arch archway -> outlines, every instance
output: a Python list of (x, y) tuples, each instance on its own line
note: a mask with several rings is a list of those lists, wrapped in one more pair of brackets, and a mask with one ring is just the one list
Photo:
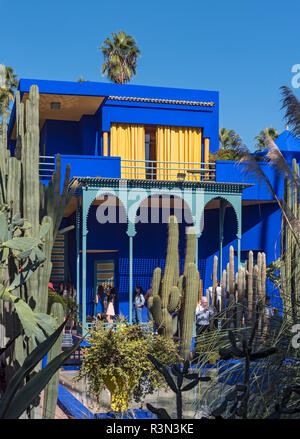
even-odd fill
[[(199, 246), (201, 250), (200, 258), (205, 260), (204, 268), (205, 276), (205, 289), (210, 286), (214, 255), (218, 255), (218, 277), (221, 281), (223, 268), (227, 264), (230, 244), (234, 246), (236, 255), (237, 265), (240, 265), (240, 249), (241, 221), (240, 208), (238, 204), (232, 203), (231, 199), (224, 196), (219, 196), (210, 197), (205, 204), (202, 214), (201, 234), (199, 236)], [(222, 257), (226, 248), (225, 258)]]

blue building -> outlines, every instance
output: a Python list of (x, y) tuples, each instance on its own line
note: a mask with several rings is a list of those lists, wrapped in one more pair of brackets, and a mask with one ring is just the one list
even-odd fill
[[(279, 257), (281, 215), (276, 203), (264, 185), (245, 176), (235, 162), (225, 161), (209, 162), (209, 153), (219, 149), (219, 92), (87, 82), (81, 83), (22, 79), (18, 85), (22, 102), (28, 99), (30, 85), (37, 84), (40, 94), (40, 178), (46, 185), (55, 167), (55, 156), (60, 153), (63, 171), (70, 163), (72, 177), (82, 183), (64, 213), (62, 227), (75, 225), (69, 233), (58, 236), (52, 254), (53, 268), (51, 280), (55, 283), (65, 281), (75, 283), (84, 321), (94, 313), (94, 299), (98, 284), (107, 282), (118, 288), (117, 310), (132, 319), (132, 292), (138, 284), (146, 291), (150, 286), (153, 271), (156, 266), (164, 267), (167, 237), (167, 219), (171, 213), (177, 216), (180, 228), (180, 260), (183, 265), (186, 226), (195, 225), (198, 243), (196, 257), (204, 291), (210, 286), (214, 255), (219, 255), (219, 275), (227, 265), (230, 245), (234, 246), (237, 265), (245, 260), (249, 250), (254, 250), (254, 258), (260, 250), (266, 252), (267, 264)], [(299, 161), (300, 141), (287, 130), (278, 137), (277, 144), (289, 161), (295, 156)], [(266, 163), (260, 163), (280, 198), (283, 194), (283, 183)], [(9, 147), (13, 155), (16, 141), (15, 114), (14, 107), (8, 130)]]

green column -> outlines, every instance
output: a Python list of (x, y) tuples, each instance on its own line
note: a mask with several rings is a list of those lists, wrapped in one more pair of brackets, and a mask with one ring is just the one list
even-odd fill
[(133, 236), (130, 235), (129, 238), (129, 324), (132, 324), (132, 317), (133, 297)]
[(87, 248), (87, 231), (84, 231), (82, 237), (82, 324), (84, 329), (86, 326), (86, 262), (87, 256), (86, 252)]
[(80, 216), (79, 203), (79, 199), (77, 198), (76, 219), (76, 225), (75, 223), (76, 229), (76, 294), (77, 306), (79, 306), (80, 300), (80, 242), (79, 244), (80, 236)]
[(224, 228), (224, 221), (226, 206), (226, 202), (224, 199), (220, 199), (219, 218), (219, 274), (218, 278), (220, 282), (222, 280), (222, 276), (223, 256), (223, 248)]

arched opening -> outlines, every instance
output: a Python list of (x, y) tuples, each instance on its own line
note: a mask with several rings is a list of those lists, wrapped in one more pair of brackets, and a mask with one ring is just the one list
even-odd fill
[(122, 309), (122, 304), (125, 300), (124, 295), (124, 290), (120, 273), (120, 259), (123, 255), (128, 253), (127, 218), (126, 210), (123, 204), (117, 196), (103, 192), (93, 201), (89, 207), (86, 222), (87, 229), (86, 258), (86, 310), (87, 322), (95, 315), (96, 311), (95, 298), (98, 286), (101, 285), (108, 288), (115, 287), (117, 292), (114, 304), (115, 312), (118, 315)]
[[(171, 195), (167, 193), (161, 193), (147, 198), (142, 201), (136, 211), (135, 222), (135, 226), (136, 234), (133, 240), (133, 287), (141, 286), (145, 293), (150, 287), (154, 269), (159, 266), (163, 272), (165, 265), (167, 247), (168, 229), (168, 220), (170, 215), (175, 215), (177, 219), (179, 227), (179, 267), (181, 274), (183, 271), (185, 252), (185, 238), (186, 226), (193, 226), (193, 219), (191, 209), (187, 202), (178, 196)], [(147, 310), (145, 306), (142, 315), (143, 321), (147, 321)]]
[(217, 255), (219, 264), (218, 269), (218, 279), (221, 280), (222, 274), (222, 270), (226, 267), (229, 260), (229, 246), (234, 245), (236, 264), (238, 260), (238, 241), (237, 237), (239, 224), (237, 214), (235, 208), (228, 200), (223, 197), (214, 197), (207, 202), (204, 207), (204, 215), (202, 219), (202, 232), (198, 242), (199, 250), (198, 254), (200, 275), (203, 280), (203, 290), (205, 291), (211, 286), (212, 278), (214, 256)]

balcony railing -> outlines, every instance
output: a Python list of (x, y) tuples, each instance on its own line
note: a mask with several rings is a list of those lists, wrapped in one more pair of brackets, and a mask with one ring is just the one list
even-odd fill
[(215, 181), (215, 163), (193, 162), (178, 162), (145, 160), (137, 160), (121, 159), (121, 174), (122, 178), (145, 179), (159, 180), (204, 181)]
[[(187, 181), (216, 181), (216, 170), (215, 163), (193, 162), (176, 162), (148, 160), (137, 160), (121, 159), (121, 162), (115, 163), (114, 167), (108, 166), (107, 160), (109, 161), (110, 157), (94, 156), (66, 156), (62, 155), (62, 162), (70, 163), (73, 176), (91, 176), (95, 175), (99, 176), (112, 177), (131, 179), (172, 180)], [(40, 156), (39, 166), (40, 180), (51, 180), (53, 172), (55, 171), (55, 156)], [(114, 156), (110, 159), (116, 159)], [(105, 163), (101, 163), (104, 159)]]
[(50, 180), (52, 177), (52, 175), (55, 170), (55, 157), (53, 156), (40, 156), (39, 165), (39, 175), (41, 180)]

